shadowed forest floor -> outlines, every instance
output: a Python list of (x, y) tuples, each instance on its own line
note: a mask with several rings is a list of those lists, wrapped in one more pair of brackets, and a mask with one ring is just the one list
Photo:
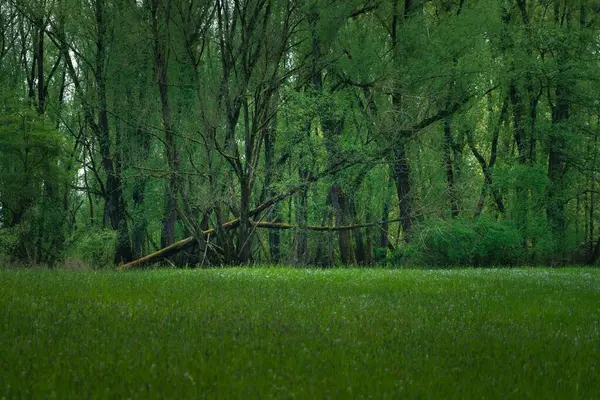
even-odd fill
[(389, 270), (232, 268), (201, 270), (158, 270), (138, 272), (90, 272), (0, 269), (0, 397), (13, 398), (272, 398), (596, 398), (600, 388), (600, 269), (528, 269)]

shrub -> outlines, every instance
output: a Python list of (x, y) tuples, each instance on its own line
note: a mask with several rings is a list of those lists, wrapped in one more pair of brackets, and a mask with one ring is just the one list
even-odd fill
[(456, 265), (479, 266), (502, 265), (513, 265), (522, 261), (524, 256), (522, 244), (522, 237), (518, 229), (506, 221), (496, 221), (488, 217), (483, 216), (473, 221), (459, 218), (448, 221), (439, 219), (427, 221), (416, 227), (412, 243), (396, 250), (386, 261), (391, 264), (405, 265), (452, 266)]
[(477, 241), (475, 245), (474, 259), (475, 265), (514, 265), (523, 262), (524, 257), (523, 238), (518, 228), (508, 221), (498, 221), (486, 216), (482, 216), (474, 222), (474, 227), (477, 237)]
[(88, 264), (93, 268), (100, 268), (114, 265), (114, 258), (117, 236), (116, 231), (104, 229), (90, 229), (88, 230), (78, 230), (70, 240), (68, 258), (77, 260), (81, 260)]
[(0, 267), (8, 265), (12, 263), (12, 257), (16, 248), (18, 244), (18, 235), (11, 229), (4, 228), (0, 230)]

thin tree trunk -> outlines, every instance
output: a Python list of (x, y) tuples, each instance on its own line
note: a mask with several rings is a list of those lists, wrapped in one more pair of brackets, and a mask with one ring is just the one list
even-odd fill
[[(301, 189), (295, 199), (294, 204), (296, 224), (300, 227), (306, 226), (308, 222), (308, 188)], [(308, 240), (306, 231), (300, 229), (295, 233), (296, 247), (296, 257), (297, 263), (301, 265), (306, 264), (308, 257)], [(304, 182), (308, 177), (309, 172), (301, 167), (299, 173), (301, 182)]]
[[(151, 27), (153, 38), (153, 46), (155, 66), (155, 73), (160, 97), (162, 125), (165, 135), (165, 152), (169, 173), (168, 183), (165, 189), (165, 208), (162, 225), (161, 240), (161, 246), (165, 247), (175, 242), (175, 228), (177, 221), (177, 202), (179, 187), (179, 167), (180, 161), (173, 129), (172, 115), (168, 90), (169, 86), (168, 77), (169, 53), (167, 42), (169, 37), (168, 28), (170, 21), (171, 1), (167, 0), (164, 4), (156, 0), (150, 0), (149, 6), (151, 14)], [(164, 5), (164, 14), (159, 13), (160, 5)], [(166, 27), (161, 27), (161, 20)]]
[[(515, 82), (511, 80), (509, 90), (509, 96), (512, 107), (513, 115), (513, 123), (514, 137), (518, 153), (518, 163), (523, 166), (527, 165), (528, 157), (528, 153), (526, 143), (526, 133), (524, 119), (524, 108), (521, 93), (519, 93)], [(523, 235), (526, 231), (527, 223), (528, 197), (526, 188), (519, 184), (516, 188), (516, 205), (517, 223)]]
[[(566, 65), (569, 58), (568, 50), (560, 48), (557, 55), (557, 70), (555, 93), (555, 103), (552, 105), (552, 99), (548, 99), (551, 105), (552, 117), (552, 123), (555, 127), (554, 132), (549, 136), (548, 147), (548, 177), (550, 181), (547, 194), (548, 200), (546, 212), (549, 226), (555, 242), (557, 255), (561, 257), (564, 252), (566, 223), (564, 194), (565, 188), (564, 178), (566, 171), (566, 156), (565, 152), (566, 142), (564, 135), (565, 125), (568, 121), (570, 116), (570, 88), (572, 84), (567, 77), (568, 71)], [(554, 10), (557, 29), (569, 29), (571, 24), (571, 10), (562, 10), (567, 13), (561, 19), (559, 3), (556, 1)]]
[(405, 242), (410, 242), (411, 238), (413, 223), (412, 199), (410, 173), (410, 169), (406, 153), (405, 145), (398, 145), (393, 152), (393, 157), (392, 168), (397, 195), (399, 201), (401, 226)]
[[(395, 140), (397, 144), (391, 153), (391, 158), (390, 163), (394, 178), (400, 208), (399, 212), (404, 241), (410, 242), (411, 238), (413, 223), (413, 213), (412, 184), (410, 178), (410, 168), (407, 153), (407, 149), (405, 138), (397, 134)], [(390, 38), (393, 55), (393, 59), (396, 64), (400, 62), (398, 51), (398, 35), (397, 31), (398, 25), (402, 19), (406, 22), (410, 19), (413, 5), (413, 0), (404, 0), (404, 11), (401, 18), (398, 8), (398, 0), (393, 0), (392, 9), (392, 23), (390, 33)], [(392, 96), (392, 105), (397, 114), (400, 114), (402, 107), (402, 99), (398, 88), (396, 88)]]
[(384, 204), (382, 212), (382, 221), (384, 221), (381, 226), (381, 229), (379, 237), (379, 247), (382, 249), (387, 249), (389, 244), (388, 230), (389, 228), (387, 221), (389, 217), (389, 205), (387, 201)]
[(106, 182), (105, 216), (104, 220), (105, 226), (110, 226), (117, 231), (117, 240), (115, 258), (117, 262), (127, 261), (131, 259), (131, 249), (129, 239), (127, 223), (125, 217), (125, 206), (122, 191), (121, 177), (115, 167), (115, 163), (119, 162), (117, 153), (111, 154), (111, 146), (107, 106), (106, 87), (104, 72), (106, 57), (106, 26), (104, 20), (103, 0), (95, 0), (95, 14), (97, 29), (96, 56), (96, 72), (95, 77), (98, 96), (98, 138), (103, 167), (107, 175)]
[[(595, 237), (595, 213), (596, 189), (596, 172), (593, 168), (590, 177), (590, 195), (589, 214), (589, 228), (590, 254), (592, 254), (594, 250), (593, 245), (593, 241)], [(595, 169), (597, 159), (597, 136), (594, 136), (593, 143), (593, 164)]]
[[(360, 229), (356, 229), (352, 231), (354, 239), (355, 244), (354, 249), (355, 260), (358, 265), (364, 265), (368, 264), (369, 260), (367, 246), (363, 238), (363, 235)], [(352, 215), (356, 218), (356, 204), (354, 198), (350, 200), (350, 211)], [(371, 221), (367, 221), (368, 224)], [(368, 238), (371, 235), (367, 235)]]
[[(265, 178), (262, 198), (261, 202), (265, 200), (268, 193), (268, 197), (273, 197), (275, 192), (271, 185), (274, 183), (275, 171), (274, 161), (277, 121), (276, 113), (275, 117), (271, 123), (264, 126), (264, 131), (265, 174)], [(275, 264), (279, 263), (280, 257), (280, 233), (277, 229), (268, 232), (269, 253), (270, 261)], [(268, 212), (267, 220), (271, 222), (281, 222), (278, 205), (274, 205), (273, 209)], [(274, 95), (274, 102), (278, 100), (278, 95)]]
[[(330, 165), (339, 165), (339, 150), (337, 142), (337, 138), (343, 134), (343, 121), (333, 115), (333, 107), (329, 106), (325, 111), (325, 115), (321, 115), (321, 127), (326, 143), (326, 148), (328, 153)], [(323, 93), (323, 81), (322, 73), (318, 65), (321, 61), (321, 45), (320, 40), (317, 34), (317, 27), (320, 19), (319, 10), (314, 4), (310, 17), (312, 40), (312, 89), (319, 93)], [(344, 225), (350, 217), (348, 195), (340, 183), (334, 183), (329, 190), (329, 201), (333, 208), (336, 225)], [(355, 257), (352, 245), (351, 236), (351, 232), (340, 231), (338, 234), (338, 241), (341, 264), (351, 264), (355, 263)]]
[[(134, 257), (138, 258), (147, 252), (145, 244), (146, 242), (147, 220), (146, 213), (144, 209), (145, 201), (145, 194), (148, 178), (144, 177), (140, 177), (133, 183), (133, 190), (134, 214), (132, 231), (132, 240)], [(150, 151), (150, 142), (148, 133), (139, 128), (135, 132), (136, 144), (140, 149), (139, 156), (140, 160), (146, 160)]]
[(45, 92), (44, 69), (44, 45), (45, 29), (43, 20), (43, 16), (38, 23), (39, 25), (39, 30), (37, 38), (37, 74), (38, 76), (37, 81), (38, 99), (37, 110), (40, 115), (44, 114), (45, 108)]
[(495, 202), (498, 210), (501, 214), (505, 212), (505, 208), (502, 196), (493, 185), (492, 171), (495, 165), (497, 158), (497, 152), (500, 130), (502, 125), (506, 118), (508, 111), (508, 97), (504, 102), (496, 125), (493, 132), (490, 158), (488, 163), (478, 150), (475, 145), (474, 139), (471, 132), (467, 132), (467, 142), (471, 150), (481, 167), (484, 178), (480, 196), (474, 216), (476, 218), (480, 216), (484, 207), (487, 194), (491, 190)]
[[(564, 186), (564, 177), (566, 170), (566, 156), (564, 152), (565, 142), (560, 132), (550, 137), (549, 142), (548, 169), (548, 177), (550, 181), (548, 192), (548, 198), (547, 215), (550, 229), (556, 242), (557, 249), (562, 249), (564, 244), (566, 223), (565, 214), (565, 204), (563, 196)], [(553, 109), (552, 122), (558, 125), (565, 123), (569, 118), (569, 105), (567, 97), (567, 90), (565, 86), (566, 82), (559, 82), (556, 91), (556, 104)]]
[(452, 156), (453, 141), (451, 127), (451, 123), (449, 117), (444, 118), (443, 128), (444, 138), (444, 162), (445, 166), (449, 200), (452, 219), (459, 216), (459, 209), (457, 195), (455, 185), (454, 169), (453, 165)]
[(250, 207), (250, 192), (251, 190), (250, 185), (246, 176), (242, 176), (240, 179), (240, 192), (241, 197), (240, 204), (240, 226), (238, 231), (237, 256), (240, 263), (245, 264), (250, 262), (252, 239), (249, 215)]
[[(343, 226), (347, 224), (347, 217), (346, 212), (348, 209), (348, 200), (345, 193), (344, 193), (339, 185), (333, 185), (330, 189), (330, 199), (334, 212), (335, 222), (336, 226)], [(341, 263), (345, 265), (355, 263), (354, 253), (351, 240), (351, 232), (344, 230), (340, 230), (338, 234), (338, 241)]]

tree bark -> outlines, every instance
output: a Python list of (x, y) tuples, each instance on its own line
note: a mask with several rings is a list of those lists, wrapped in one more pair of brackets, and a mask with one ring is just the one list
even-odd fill
[[(343, 121), (333, 114), (333, 108), (331, 105), (325, 111), (325, 115), (321, 115), (321, 127), (326, 143), (326, 148), (328, 153), (330, 165), (334, 166), (339, 164), (340, 153), (338, 139), (343, 135)], [(310, 18), (312, 41), (312, 51), (311, 55), (312, 59), (312, 89), (319, 93), (323, 93), (323, 82), (322, 73), (319, 64), (321, 61), (321, 43), (318, 35), (317, 28), (320, 19), (319, 10), (314, 3)], [(340, 183), (333, 183), (329, 190), (329, 203), (333, 206), (334, 217), (337, 225), (344, 225), (350, 217), (348, 195)], [(340, 231), (338, 234), (338, 243), (341, 263), (345, 265), (355, 263), (355, 259), (350, 232)]]
[[(179, 187), (179, 170), (180, 160), (174, 133), (169, 94), (168, 70), (169, 62), (169, 51), (167, 43), (169, 35), (168, 28), (170, 21), (171, 1), (167, 0), (164, 4), (156, 0), (149, 0), (149, 8), (151, 16), (151, 28), (153, 40), (154, 62), (155, 74), (160, 98), (162, 126), (165, 136), (165, 154), (169, 172), (168, 182), (165, 188), (165, 196), (166, 200), (161, 233), (161, 246), (166, 247), (175, 242), (175, 228), (177, 221), (177, 202)], [(164, 13), (159, 13), (160, 5), (164, 5)], [(160, 26), (163, 19), (165, 27)]]
[[(410, 177), (410, 167), (407, 155), (406, 137), (398, 132), (395, 138), (395, 146), (391, 153), (391, 159), (390, 163), (394, 178), (400, 210), (399, 211), (403, 235), (405, 242), (410, 242), (411, 238), (413, 223), (413, 208), (412, 187)], [(398, 8), (398, 0), (393, 0), (392, 22), (390, 32), (390, 38), (394, 63), (396, 64), (400, 62), (397, 45), (398, 40), (397, 33), (398, 24), (402, 20), (406, 21), (410, 19), (413, 5), (412, 0), (404, 0), (404, 7), (403, 18), (400, 16)], [(402, 108), (402, 100), (399, 88), (395, 88), (392, 97), (392, 105), (395, 111), (399, 114)]]
[[(346, 195), (341, 189), (340, 185), (333, 185), (330, 189), (329, 196), (330, 194), (330, 199), (334, 212), (335, 222), (336, 226), (343, 226), (347, 224), (347, 220), (348, 200)], [(356, 261), (354, 257), (354, 253), (351, 240), (351, 232), (344, 230), (340, 230), (338, 233), (338, 243), (340, 254), (340, 260), (343, 265), (354, 264)]]
[(411, 238), (413, 223), (413, 209), (412, 192), (411, 194), (412, 187), (410, 177), (410, 168), (406, 154), (405, 144), (399, 144), (393, 152), (392, 164), (392, 168), (400, 210), (399, 211), (403, 235), (405, 242), (410, 242)]
[(131, 259), (131, 249), (125, 212), (125, 205), (123, 197), (121, 177), (116, 167), (120, 160), (118, 152), (111, 153), (111, 145), (107, 105), (106, 86), (104, 73), (106, 60), (106, 28), (104, 16), (103, 0), (95, 0), (95, 15), (97, 31), (96, 52), (96, 71), (95, 76), (98, 98), (98, 112), (97, 133), (103, 167), (106, 173), (106, 193), (104, 215), (104, 224), (117, 231), (117, 240), (115, 258), (117, 262), (127, 261)]
[(490, 158), (488, 163), (478, 150), (476, 146), (471, 132), (467, 132), (467, 142), (471, 150), (481, 167), (484, 178), (480, 196), (474, 216), (476, 218), (480, 216), (483, 210), (488, 191), (491, 191), (498, 210), (502, 215), (505, 211), (505, 208), (502, 196), (493, 185), (493, 181), (492, 172), (497, 159), (497, 150), (500, 130), (502, 125), (506, 118), (508, 111), (508, 99), (507, 97), (502, 106), (498, 120), (493, 132)]
[[(261, 201), (265, 200), (268, 193), (268, 197), (272, 197), (276, 194), (272, 186), (275, 179), (275, 145), (277, 134), (277, 119), (276, 114), (271, 124), (266, 124), (263, 129), (265, 130), (264, 134), (265, 174), (265, 179)], [(280, 233), (277, 229), (268, 232), (269, 253), (270, 261), (275, 264), (279, 263), (280, 259)], [(267, 219), (270, 222), (282, 222), (279, 213), (279, 208), (276, 204), (270, 212), (268, 212)], [(274, 103), (278, 98), (277, 93), (274, 97)]]
[(39, 28), (37, 39), (37, 76), (38, 74), (37, 83), (38, 99), (37, 110), (40, 115), (44, 114), (46, 97), (45, 94), (44, 67), (44, 46), (45, 28), (43, 18), (42, 16), (38, 22), (39, 25), (38, 30)]
[(565, 214), (564, 187), (564, 177), (566, 170), (566, 157), (564, 150), (566, 144), (561, 131), (564, 127), (564, 123), (568, 121), (569, 117), (569, 102), (567, 96), (568, 90), (564, 81), (559, 81), (556, 90), (556, 103), (553, 108), (552, 113), (552, 122), (555, 126), (555, 132), (549, 137), (548, 172), (548, 176), (550, 183), (548, 190), (548, 197), (547, 216), (550, 229), (556, 242), (557, 249), (562, 249), (564, 244), (566, 223)]
[[(134, 213), (132, 233), (133, 254), (135, 258), (140, 258), (146, 251), (146, 241), (147, 219), (144, 208), (145, 200), (145, 194), (148, 178), (146, 177), (140, 177), (133, 183), (133, 191)], [(150, 142), (148, 133), (139, 128), (135, 131), (135, 142), (140, 149), (140, 160), (146, 160), (150, 151)]]
[(446, 172), (446, 176), (451, 214), (452, 218), (458, 217), (460, 212), (459, 210), (458, 201), (455, 184), (454, 169), (452, 157), (453, 140), (452, 135), (450, 117), (446, 117), (443, 124), (444, 142), (444, 161)]

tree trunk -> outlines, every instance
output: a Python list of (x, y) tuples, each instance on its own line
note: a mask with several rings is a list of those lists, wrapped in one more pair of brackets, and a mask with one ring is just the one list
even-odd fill
[(104, 12), (101, 0), (97, 0), (95, 4), (95, 14), (98, 34), (96, 45), (96, 72), (95, 77), (98, 96), (98, 139), (102, 161), (102, 165), (106, 173), (106, 191), (104, 215), (104, 224), (117, 231), (117, 240), (115, 256), (116, 262), (120, 263), (131, 259), (131, 249), (125, 213), (125, 206), (122, 191), (121, 177), (115, 167), (115, 162), (118, 162), (118, 154), (111, 154), (111, 146), (107, 106), (106, 87), (104, 73), (106, 58), (105, 38), (106, 34), (106, 28), (104, 20)]
[[(396, 134), (395, 141), (397, 143), (391, 154), (391, 159), (390, 163), (396, 188), (397, 195), (399, 202), (401, 226), (404, 240), (410, 243), (413, 224), (413, 197), (410, 175), (410, 169), (407, 154), (406, 138), (399, 134)], [(390, 38), (394, 63), (396, 64), (400, 62), (400, 58), (398, 52), (398, 38), (397, 28), (401, 20), (408, 21), (412, 14), (413, 0), (404, 0), (404, 13), (400, 14), (398, 8), (398, 0), (393, 0), (392, 9), (392, 24), (390, 32)], [(399, 88), (395, 88), (392, 97), (392, 105), (396, 113), (400, 114), (402, 107), (402, 100)]]
[(410, 242), (413, 224), (412, 199), (410, 175), (410, 169), (406, 154), (406, 150), (404, 145), (400, 143), (393, 152), (392, 168), (397, 195), (399, 202), (400, 211), (399, 211), (403, 235), (405, 242)]
[[(321, 116), (321, 127), (326, 144), (330, 165), (334, 166), (339, 164), (339, 145), (336, 140), (343, 135), (343, 121), (333, 115), (333, 107), (331, 102)], [(320, 18), (318, 9), (314, 3), (310, 18), (312, 41), (312, 67), (311, 71), (312, 77), (312, 89), (319, 93), (323, 93), (323, 79), (321, 70), (319, 64), (321, 61), (321, 45), (317, 31), (317, 27)], [(336, 225), (343, 225), (350, 214), (349, 212), (348, 195), (339, 183), (334, 183), (329, 190), (329, 201), (333, 208)], [(340, 231), (338, 235), (338, 241), (341, 264), (350, 264), (355, 262), (354, 253), (352, 246), (351, 236), (350, 232)]]
[(444, 138), (444, 161), (446, 172), (446, 176), (451, 214), (452, 218), (455, 218), (459, 216), (459, 211), (458, 200), (455, 185), (454, 169), (453, 165), (452, 156), (453, 140), (452, 135), (450, 118), (444, 118), (443, 128)]
[[(595, 238), (595, 216), (596, 186), (596, 170), (592, 169), (590, 173), (589, 182), (589, 189), (590, 187), (589, 196), (589, 206), (588, 215), (589, 221), (587, 224), (589, 227), (589, 237), (590, 249), (589, 253), (594, 255), (595, 251), (593, 246), (593, 242)], [(593, 165), (597, 165), (597, 136), (594, 136), (592, 147), (593, 147)], [(598, 261), (597, 256), (594, 260)], [(599, 117), (599, 123), (600, 121), (600, 115)]]
[[(347, 224), (347, 220), (348, 200), (345, 193), (344, 193), (339, 185), (333, 185), (330, 189), (330, 200), (334, 211), (335, 223), (336, 226), (343, 226)], [(344, 230), (338, 232), (338, 242), (340, 254), (340, 260), (343, 265), (354, 264), (356, 261), (354, 257), (354, 252), (352, 247), (351, 232)]]
[[(303, 187), (299, 192), (294, 201), (297, 226), (302, 227), (308, 224), (308, 189)], [(308, 257), (308, 240), (306, 232), (301, 229), (295, 232), (296, 246), (296, 262), (301, 265), (306, 264)], [(299, 171), (301, 182), (307, 179), (308, 175), (308, 171), (304, 170), (301, 167)]]
[[(276, 134), (277, 121), (276, 116), (270, 125), (265, 125), (264, 141), (265, 165), (265, 180), (261, 202), (265, 200), (268, 197), (272, 197), (276, 194), (272, 186), (274, 180), (275, 170), (274, 161)], [(268, 238), (270, 258), (271, 262), (275, 264), (279, 263), (280, 257), (280, 233), (278, 230), (268, 231)], [(274, 205), (272, 210), (268, 212), (267, 220), (271, 222), (281, 222), (278, 205)], [(276, 95), (274, 99), (278, 99)]]
[(548, 195), (547, 216), (550, 229), (556, 242), (557, 250), (563, 249), (565, 236), (565, 222), (564, 177), (566, 170), (566, 156), (564, 152), (566, 144), (561, 130), (565, 129), (564, 124), (569, 120), (569, 104), (567, 96), (568, 90), (565, 85), (568, 83), (559, 81), (556, 90), (556, 103), (552, 111), (552, 122), (555, 126), (555, 132), (549, 137), (548, 172), (548, 176), (550, 183), (548, 190)]
[(488, 192), (491, 190), (496, 205), (499, 212), (503, 214), (505, 210), (503, 199), (497, 188), (494, 188), (493, 183), (492, 171), (495, 165), (497, 158), (497, 152), (500, 129), (506, 118), (508, 111), (508, 99), (507, 97), (502, 106), (498, 121), (494, 129), (492, 138), (490, 159), (488, 164), (483, 156), (478, 150), (476, 146), (471, 132), (467, 132), (467, 143), (481, 167), (484, 178), (480, 196), (474, 216), (476, 218), (480, 216), (483, 210)]
[(384, 221), (381, 226), (381, 230), (379, 236), (379, 249), (387, 249), (389, 244), (389, 240), (388, 233), (389, 226), (387, 221), (389, 217), (389, 205), (387, 201), (384, 204), (382, 212), (382, 221)]
[(251, 188), (246, 176), (240, 177), (240, 191), (241, 195), (240, 206), (240, 226), (238, 231), (237, 258), (242, 265), (248, 264), (250, 262), (251, 252), (251, 231), (249, 215), (250, 205), (250, 194)]
[[(361, 229), (356, 229), (351, 232), (354, 238), (355, 245), (354, 248), (354, 253), (356, 264), (361, 265), (365, 265), (369, 263), (369, 255), (370, 249), (368, 249), (368, 244), (365, 243)], [(352, 216), (353, 222), (356, 218), (356, 203), (354, 197), (350, 202), (350, 211)], [(372, 221), (367, 220), (367, 224)], [(367, 238), (371, 235), (367, 234)]]
[(39, 25), (37, 49), (37, 61), (38, 65), (37, 69), (38, 79), (38, 83), (37, 87), (38, 93), (38, 99), (37, 110), (40, 115), (44, 114), (45, 108), (45, 93), (44, 70), (44, 44), (45, 30), (43, 16), (38, 23)]
[(600, 264), (600, 238), (597, 239), (593, 254), (593, 264)]
[[(133, 253), (135, 258), (139, 258), (147, 252), (146, 244), (146, 238), (147, 220), (146, 213), (144, 209), (146, 185), (147, 187), (148, 177), (140, 177), (133, 183), (133, 196), (134, 208), (132, 234)], [(139, 128), (135, 132), (135, 139), (136, 147), (140, 148), (141, 153), (139, 155), (140, 160), (146, 160), (150, 151), (150, 142), (148, 133)]]
[(160, 24), (162, 19), (166, 20), (164, 24), (169, 27), (171, 1), (166, 2), (164, 14), (159, 16), (159, 4), (157, 0), (151, 0), (149, 5), (152, 18), (151, 27), (153, 38), (153, 44), (155, 67), (155, 74), (157, 81), (161, 106), (162, 127), (165, 134), (165, 150), (166, 160), (169, 170), (169, 178), (165, 190), (166, 202), (162, 225), (161, 242), (161, 247), (166, 247), (175, 242), (175, 228), (177, 221), (177, 203), (179, 187), (179, 166), (180, 162), (173, 130), (172, 114), (170, 105), (168, 89), (168, 74), (169, 52), (166, 42), (169, 34), (162, 31)]
[[(523, 167), (527, 165), (528, 157), (528, 153), (526, 143), (526, 134), (524, 118), (524, 109), (522, 96), (519, 92), (515, 82), (511, 80), (509, 90), (509, 96), (513, 113), (513, 123), (514, 137), (518, 153), (518, 163)], [(519, 181), (516, 188), (516, 206), (517, 224), (523, 234), (525, 234), (527, 223), (528, 197), (527, 188)]]

